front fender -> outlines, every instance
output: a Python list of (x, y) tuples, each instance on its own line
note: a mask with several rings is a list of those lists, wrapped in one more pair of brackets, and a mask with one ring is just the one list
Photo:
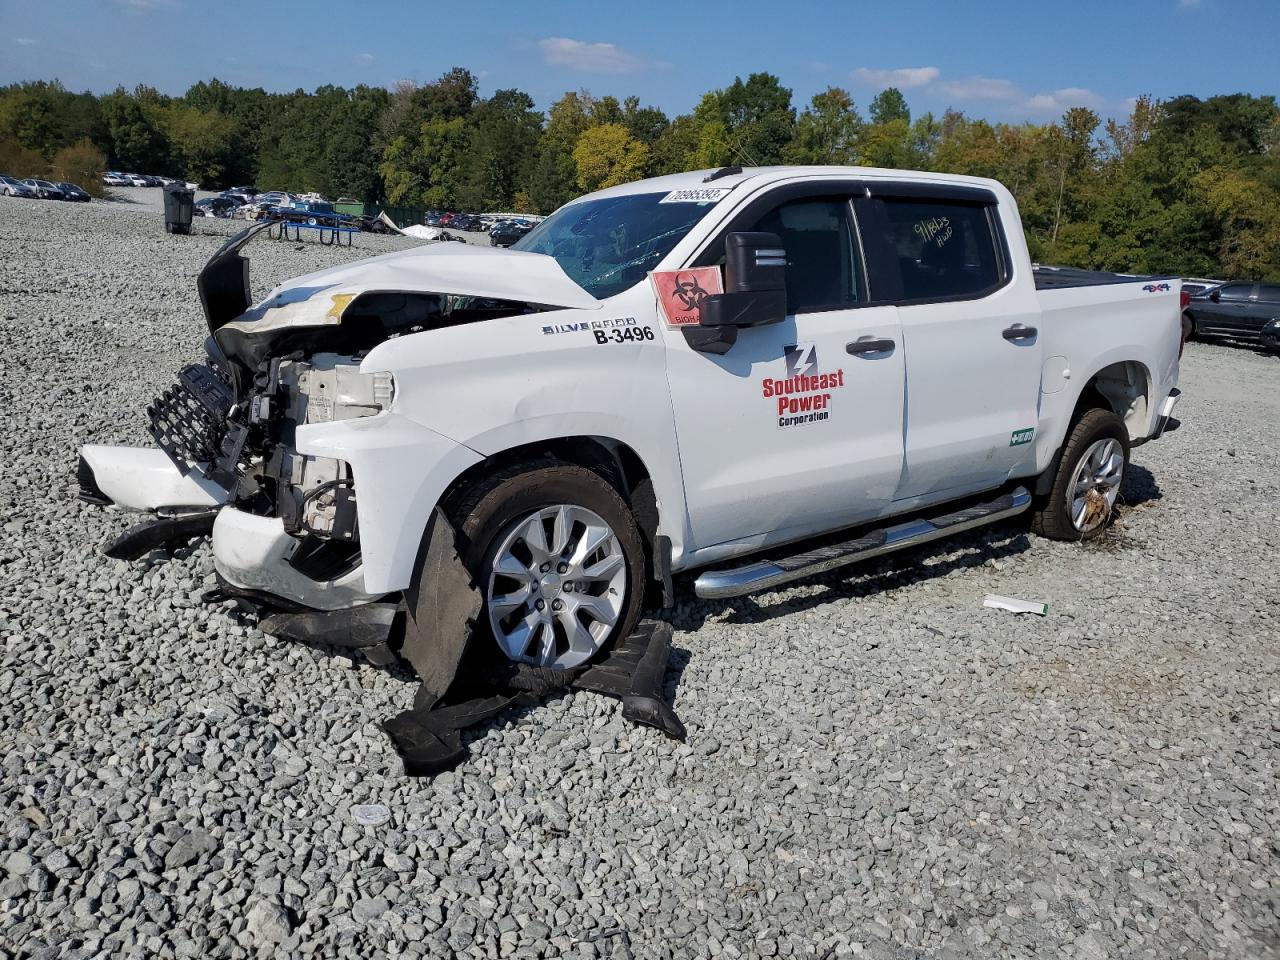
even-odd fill
[(408, 587), (424, 529), (434, 508), (453, 479), (484, 458), (474, 450), (396, 413), (386, 413), (373, 417), (299, 426), (296, 436), (297, 450), (304, 454), (341, 460), (350, 465), (354, 478), (365, 589), (372, 594), (400, 591)]

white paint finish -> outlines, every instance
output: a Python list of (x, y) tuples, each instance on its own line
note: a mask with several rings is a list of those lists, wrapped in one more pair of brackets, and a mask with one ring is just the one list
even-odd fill
[(455, 477), (482, 459), (478, 453), (395, 412), (372, 417), (305, 425), (295, 431), (298, 452), (345, 461), (351, 468), (355, 483), (365, 589), (374, 595), (407, 588), (426, 522), (442, 494)]
[(194, 471), (184, 477), (166, 454), (159, 449), (144, 447), (85, 445), (79, 452), (92, 468), (99, 489), (116, 504), (127, 509), (142, 511), (152, 511), (169, 507), (212, 507), (227, 502), (228, 491)]
[(1115, 363), (1132, 361), (1141, 365), (1149, 379), (1145, 423), (1131, 425), (1131, 438), (1147, 437), (1154, 431), (1163, 401), (1177, 385), (1181, 330), (1180, 283), (1172, 280), (1170, 292), (1146, 292), (1142, 280), (1129, 283), (1037, 291), (1042, 319), (1040, 326), (1045, 354), (1067, 356), (1071, 377), (1065, 389), (1042, 398), (1035, 458), (1040, 469), (1047, 467), (1065, 438), (1070, 419), (1081, 393), (1099, 371)]
[[(891, 306), (795, 315), (778, 324), (740, 331), (737, 343), (722, 357), (692, 351), (678, 330), (666, 331), (668, 374), (686, 493), (691, 539), (700, 549), (786, 529), (793, 538), (883, 514), (892, 498), (902, 464), (903, 356), (896, 312)], [(818, 352), (814, 374), (842, 374), (843, 386), (805, 391), (794, 396), (829, 396), (829, 420), (780, 428), (777, 398), (764, 396), (764, 381), (789, 379), (785, 348), (811, 342)], [(846, 345), (862, 336), (893, 339), (899, 346), (889, 355), (859, 358), (846, 353)]]
[(1037, 427), (1042, 348), (1040, 336), (1024, 341), (1006, 341), (1002, 331), (1015, 324), (1039, 328), (1040, 319), (1033, 291), (1015, 281), (991, 296), (977, 300), (899, 307), (905, 345), (907, 406), (904, 468), (894, 499), (903, 500), (944, 492), (957, 496), (997, 487), (1011, 477), (1034, 473), (1034, 445), (1009, 445), (1013, 432)]
[(1055, 394), (1064, 389), (1068, 384), (1071, 377), (1068, 358), (1064, 356), (1057, 355), (1048, 357), (1044, 361), (1041, 378), (1041, 393), (1045, 395)]
[(294, 569), (288, 562), (300, 542), (287, 533), (280, 519), (258, 516), (225, 506), (215, 519), (212, 540), (216, 568), (228, 582), (243, 589), (251, 589), (291, 599), (314, 609), (331, 610), (353, 607), (376, 599), (380, 594), (366, 591), (360, 567), (333, 581), (315, 581)]

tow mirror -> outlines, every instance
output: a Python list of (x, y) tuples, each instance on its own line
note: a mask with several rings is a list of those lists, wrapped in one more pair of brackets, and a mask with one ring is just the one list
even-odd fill
[(725, 243), (725, 292), (704, 297), (699, 307), (699, 325), (684, 327), (686, 338), (692, 347), (703, 352), (723, 354), (736, 342), (738, 329), (779, 323), (786, 317), (786, 253), (777, 234), (761, 232), (735, 232), (727, 235)]

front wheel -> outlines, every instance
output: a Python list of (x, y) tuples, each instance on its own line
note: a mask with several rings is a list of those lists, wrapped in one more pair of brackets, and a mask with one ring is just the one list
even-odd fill
[(645, 557), (642, 540), (629, 506), (610, 483), (592, 470), (559, 461), (517, 464), (479, 483), (454, 509), (462, 557), (485, 598), (479, 628), (490, 635), (498, 651), (511, 660), (564, 671), (586, 663), (611, 642), (630, 633), (639, 615), (645, 580)]
[(1101, 535), (1112, 518), (1130, 455), (1128, 431), (1122, 419), (1110, 410), (1092, 409), (1085, 412), (1075, 423), (1066, 440), (1051, 491), (1032, 515), (1032, 530), (1040, 535), (1057, 540), (1089, 540)]

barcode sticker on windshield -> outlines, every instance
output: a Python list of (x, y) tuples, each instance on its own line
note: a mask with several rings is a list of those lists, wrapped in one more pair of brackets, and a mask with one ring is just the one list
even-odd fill
[(715, 203), (730, 192), (732, 188), (726, 187), (713, 187), (711, 188), (693, 188), (674, 190), (661, 199), (658, 203)]

